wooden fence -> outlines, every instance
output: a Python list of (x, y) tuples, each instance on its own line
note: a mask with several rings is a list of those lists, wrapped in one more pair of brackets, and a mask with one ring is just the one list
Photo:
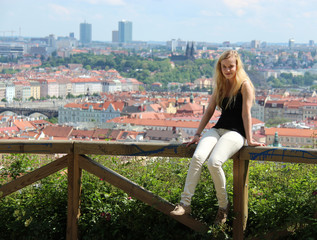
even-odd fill
[[(77, 225), (80, 214), (79, 208), (80, 204), (81, 182), (82, 170), (87, 171), (105, 180), (114, 186), (121, 189), (130, 195), (153, 207), (167, 215), (174, 207), (174, 205), (159, 197), (135, 183), (98, 163), (86, 156), (87, 154), (98, 155), (110, 155), (141, 156), (152, 157), (156, 156), (169, 157), (186, 157), (191, 158), (196, 146), (187, 147), (183, 144), (134, 143), (98, 142), (70, 141), (30, 141), (0, 141), (0, 153), (52, 154), (60, 153), (66, 155), (19, 178), (0, 187), (0, 198), (4, 197), (35, 182), (52, 174), (64, 168), (68, 168), (68, 191), (67, 226), (66, 238), (69, 240), (74, 239), (78, 239), (78, 229)], [(233, 155), (233, 208), (234, 212), (233, 233), (233, 239), (243, 239), (248, 215), (248, 184), (249, 160), (301, 163), (317, 164), (317, 149), (293, 149), (287, 148), (255, 147), (243, 147), (238, 154)], [(174, 217), (173, 218), (196, 231), (205, 232), (208, 230), (208, 226), (189, 215)]]

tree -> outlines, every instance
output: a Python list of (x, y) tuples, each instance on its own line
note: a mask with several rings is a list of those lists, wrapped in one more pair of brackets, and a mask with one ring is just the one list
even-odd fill
[(49, 119), (48, 120), (48, 121), (54, 124), (57, 124), (58, 123), (58, 119), (54, 117), (53, 117)]
[(69, 93), (66, 95), (66, 99), (71, 99), (76, 97), (72, 94), (70, 93)]
[(264, 76), (257, 71), (255, 70), (249, 70), (251, 71), (246, 71), (248, 75), (252, 81), (255, 86), (261, 86), (265, 87), (267, 86)]
[(283, 85), (279, 79), (272, 76), (267, 79), (267, 83), (273, 87), (282, 87)]
[(281, 124), (288, 122), (289, 120), (285, 118), (275, 118), (267, 120), (265, 124), (267, 128), (268, 127), (273, 127), (278, 125)]

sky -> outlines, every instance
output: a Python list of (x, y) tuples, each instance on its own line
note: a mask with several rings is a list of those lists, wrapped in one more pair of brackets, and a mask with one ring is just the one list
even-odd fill
[(225, 41), (235, 42), (249, 42), (254, 39), (271, 43), (287, 43), (290, 38), (294, 39), (296, 43), (306, 43), (310, 40), (317, 42), (317, 0), (311, 0), (0, 0), (0, 36), (46, 37), (51, 34), (57, 36), (68, 36), (71, 31), (75, 34), (75, 38), (79, 39), (79, 24), (85, 22), (92, 24), (92, 40), (97, 41), (111, 41), (113, 30), (118, 30), (118, 22), (124, 19), (133, 22), (133, 41), (168, 41), (172, 39), (180, 39), (186, 41), (221, 43)]

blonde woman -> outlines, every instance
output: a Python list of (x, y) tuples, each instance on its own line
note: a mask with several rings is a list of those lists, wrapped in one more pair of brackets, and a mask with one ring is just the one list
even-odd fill
[[(243, 68), (241, 59), (237, 51), (231, 50), (224, 52), (217, 61), (215, 69), (214, 81), (214, 91), (209, 101), (209, 104), (202, 118), (193, 140), (186, 145), (198, 143), (197, 147), (191, 161), (188, 172), (183, 193), (182, 192), (180, 202), (170, 214), (176, 216), (187, 214), (191, 213), (191, 199), (194, 194), (196, 186), (199, 180), (203, 163), (208, 159), (208, 168), (212, 177), (214, 184), (219, 207), (217, 215), (215, 220), (215, 224), (222, 224), (226, 222), (229, 208), (229, 203), (226, 188), (226, 180), (222, 165), (231, 157), (242, 148), (246, 140), (248, 146), (263, 146), (264, 144), (257, 142), (252, 139), (252, 128), (251, 107), (255, 98), (254, 87), (250, 79)], [(214, 113), (217, 106), (222, 111), (221, 115), (218, 121), (214, 127), (208, 130), (201, 136), (201, 134)]]

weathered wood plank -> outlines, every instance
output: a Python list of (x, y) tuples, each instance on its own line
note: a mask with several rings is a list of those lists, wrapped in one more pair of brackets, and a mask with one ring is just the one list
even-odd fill
[(78, 239), (78, 222), (80, 214), (80, 210), (79, 208), (80, 204), (81, 186), (82, 169), (79, 168), (79, 155), (75, 154), (71, 155), (68, 159), (68, 196), (67, 219), (67, 224), (66, 239), (69, 240)]
[(0, 143), (0, 153), (36, 153), (40, 154), (44, 153), (45, 154), (66, 153), (71, 153), (73, 148), (73, 142), (71, 141), (52, 141), (20, 140), (1, 140)]
[[(81, 156), (79, 163), (79, 167), (103, 179), (111, 184), (116, 187), (120, 188), (131, 196), (136, 198), (160, 211), (167, 215), (174, 209), (174, 205), (156, 195), (133, 182), (126, 178), (85, 156)], [(206, 232), (209, 228), (204, 224), (188, 215), (183, 215), (185, 216), (173, 217), (178, 221), (196, 231), (202, 232)]]
[(248, 216), (248, 188), (249, 166), (249, 160), (240, 160), (236, 154), (233, 159), (233, 199), (234, 211), (235, 217), (234, 215), (233, 230), (233, 238), (239, 240), (244, 238), (244, 230), (246, 229), (246, 225)]
[(283, 162), (300, 163), (304, 163), (317, 164), (317, 149), (305, 149), (287, 148), (283, 148), (261, 147), (244, 147), (240, 152), (240, 159), (247, 160), (268, 161)]
[(74, 144), (74, 152), (77, 154), (85, 154), (108, 155), (115, 155), (138, 156), (151, 156), (174, 157), (192, 157), (196, 146), (192, 144), (189, 148), (184, 144), (180, 144), (148, 143), (134, 143), (100, 142), (80, 142), (76, 141)]
[[(194, 151), (196, 146), (194, 145), (187, 147), (183, 144), (148, 143), (135, 143), (101, 142), (69, 141), (43, 141), (21, 140), (0, 140), (0, 153), (44, 153), (48, 154), (61, 153), (72, 153), (74, 148), (77, 154), (117, 155), (138, 156), (143, 156), (184, 157), (192, 157)], [(240, 159), (248, 160), (271, 161), (283, 162), (306, 163), (317, 164), (317, 149), (305, 149), (283, 148), (261, 147), (244, 147), (240, 152)]]
[(67, 165), (68, 155), (67, 155), (50, 163), (35, 170), (25, 175), (6, 184), (0, 187), (0, 198), (8, 195), (33, 183), (54, 173), (66, 167), (67, 167)]

